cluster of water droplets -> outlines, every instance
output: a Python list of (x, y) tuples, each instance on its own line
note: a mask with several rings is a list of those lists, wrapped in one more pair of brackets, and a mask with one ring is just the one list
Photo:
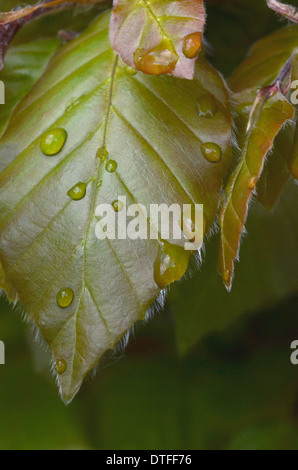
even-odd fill
[[(57, 293), (56, 299), (58, 306), (62, 309), (64, 309), (68, 307), (72, 304), (74, 297), (74, 292), (70, 287), (62, 289)], [(58, 359), (56, 362), (56, 369), (58, 374), (61, 375), (65, 372), (67, 368), (67, 364), (65, 360), (63, 359)]]
[[(155, 75), (166, 74), (170, 74), (175, 70), (179, 57), (172, 41), (165, 36), (163, 36), (161, 40), (157, 45), (150, 49), (138, 48), (134, 54), (134, 64), (137, 70), (140, 70), (148, 74)], [(193, 59), (197, 57), (202, 43), (202, 35), (199, 31), (186, 36), (183, 41), (182, 49), (184, 56), (188, 59)]]
[[(43, 134), (40, 140), (40, 148), (44, 155), (51, 157), (57, 156), (62, 150), (66, 143), (68, 136), (68, 134), (66, 130), (62, 128), (55, 128), (47, 131)], [(68, 287), (62, 289), (57, 293), (56, 300), (58, 306), (62, 309), (70, 307), (73, 302), (74, 296), (74, 291)], [(78, 182), (68, 190), (67, 195), (74, 201), (81, 201), (86, 195), (88, 183), (84, 182)], [(106, 173), (114, 173), (117, 168), (117, 162), (109, 158), (109, 155), (105, 146), (98, 149), (97, 156), (105, 166)], [(56, 362), (56, 369), (58, 374), (63, 374), (67, 369), (67, 362), (63, 359), (58, 359)], [(113, 201), (112, 206), (116, 212), (122, 211), (123, 205), (119, 200)], [(102, 184), (102, 180), (98, 180), (96, 183), (98, 189)], [(133, 69), (132, 69), (126, 71), (131, 74)]]
[[(163, 240), (159, 240), (158, 253), (154, 265), (154, 280), (159, 287), (163, 289), (173, 282), (181, 278), (186, 272), (192, 252)], [(178, 57), (172, 45), (167, 39), (163, 39), (156, 47), (149, 51), (137, 50), (135, 54), (135, 64), (136, 68), (150, 74), (172, 73), (177, 63)], [(44, 155), (51, 157), (58, 155), (65, 145), (68, 137), (67, 131), (62, 128), (54, 128), (44, 133), (40, 141), (40, 148)], [(204, 95), (199, 101), (197, 105), (199, 117), (210, 119), (214, 117), (218, 109), (214, 98), (210, 95)], [(186, 37), (183, 44), (183, 52), (186, 58), (192, 59), (196, 57), (201, 46), (202, 36), (199, 32)], [(222, 151), (219, 145), (211, 142), (201, 144), (201, 151), (206, 160), (213, 163), (219, 162), (222, 157)], [(117, 169), (117, 162), (109, 158), (109, 153), (104, 145), (97, 151), (97, 156), (102, 162), (107, 173), (114, 173)], [(73, 303), (74, 293), (70, 287), (59, 290), (56, 300), (59, 307), (63, 309), (67, 308)], [(78, 181), (66, 194), (74, 201), (81, 201), (86, 195), (88, 183)], [(57, 374), (63, 374), (67, 368), (67, 362), (63, 359), (57, 359), (56, 364)], [(116, 213), (123, 209), (122, 201), (114, 200), (112, 206)], [(137, 72), (131, 67), (126, 66), (125, 71), (133, 76)], [(254, 189), (256, 182), (256, 178), (252, 177), (249, 182), (249, 188)], [(102, 184), (102, 179), (96, 182), (98, 189)], [(226, 273), (227, 279), (230, 273)]]

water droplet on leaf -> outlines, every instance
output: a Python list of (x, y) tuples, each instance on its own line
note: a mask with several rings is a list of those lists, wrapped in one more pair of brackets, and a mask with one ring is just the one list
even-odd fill
[(134, 62), (137, 70), (140, 70), (145, 73), (153, 75), (168, 74), (172, 73), (176, 66), (178, 60), (178, 56), (169, 40), (165, 38), (157, 45), (153, 48), (149, 50), (141, 49), (137, 49), (134, 54)]
[(72, 289), (71, 288), (67, 288), (59, 291), (57, 295), (57, 302), (58, 306), (62, 308), (66, 308), (71, 305), (72, 302), (74, 297), (74, 293)]
[(108, 157), (109, 154), (105, 146), (104, 146), (100, 148), (97, 153), (97, 157), (103, 161), (105, 161)]
[(41, 150), (45, 155), (49, 156), (53, 156), (59, 153), (62, 149), (65, 144), (68, 135), (65, 129), (58, 128), (50, 130), (43, 134), (41, 138), (40, 145)]
[(184, 39), (183, 48), (183, 52), (186, 58), (193, 59), (197, 56), (201, 46), (202, 40), (202, 33), (198, 32), (190, 34)]
[(106, 163), (106, 167), (105, 167), (107, 172), (112, 173), (116, 171), (118, 165), (116, 161), (112, 160), (110, 160)]
[(182, 247), (171, 244), (168, 242), (164, 241), (159, 244), (158, 256), (154, 264), (154, 279), (157, 285), (162, 289), (166, 287), (173, 282), (180, 279), (185, 273), (188, 267), (190, 257), (192, 253), (189, 251), (187, 251)]
[(222, 154), (221, 148), (217, 144), (210, 142), (209, 142), (202, 145), (201, 148), (202, 153), (206, 160), (212, 163), (217, 163), (221, 160)]
[(79, 182), (69, 190), (67, 194), (74, 200), (77, 201), (82, 199), (85, 197), (86, 193), (87, 184), (85, 183)]
[(117, 200), (113, 201), (112, 205), (115, 211), (116, 212), (120, 212), (123, 208), (123, 203), (121, 201)]
[(66, 361), (64, 359), (60, 359), (56, 361), (56, 369), (58, 374), (60, 375), (64, 373), (66, 371), (67, 367)]
[(209, 95), (204, 95), (206, 96), (202, 96), (197, 104), (198, 112), (199, 112), (199, 116), (208, 119), (214, 117), (218, 109), (217, 105), (213, 97)]
[(248, 187), (250, 190), (254, 190), (256, 187), (258, 180), (258, 176), (252, 176), (249, 180), (248, 185)]

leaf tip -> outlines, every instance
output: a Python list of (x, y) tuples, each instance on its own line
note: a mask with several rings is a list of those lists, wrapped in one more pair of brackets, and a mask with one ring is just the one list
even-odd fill
[(71, 383), (67, 384), (58, 374), (55, 367), (56, 374), (56, 378), (60, 397), (65, 406), (69, 406), (72, 402), (78, 393), (80, 389), (82, 384), (82, 380), (78, 382), (75, 382), (75, 384), (72, 380)]

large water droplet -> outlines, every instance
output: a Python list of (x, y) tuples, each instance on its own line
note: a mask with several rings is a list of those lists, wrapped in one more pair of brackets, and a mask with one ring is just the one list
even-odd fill
[(85, 183), (79, 182), (69, 190), (67, 194), (74, 200), (77, 201), (82, 199), (85, 197), (86, 193), (87, 184)]
[(112, 160), (109, 160), (106, 164), (106, 166), (105, 167), (107, 172), (112, 173), (116, 171), (118, 165), (116, 161)]
[(189, 35), (185, 37), (183, 45), (183, 52), (186, 57), (190, 59), (192, 59), (196, 57), (197, 56), (201, 46), (202, 40), (202, 33), (198, 32), (190, 34)]
[(114, 212), (120, 212), (123, 208), (123, 203), (121, 201), (117, 200), (115, 200), (116, 201), (113, 201), (112, 205), (114, 210), (116, 211)]
[(202, 153), (206, 160), (212, 163), (218, 163), (221, 159), (222, 155), (222, 151), (220, 147), (216, 144), (211, 142), (209, 142), (202, 145), (201, 148)]
[(158, 45), (153, 48), (149, 50), (141, 49), (137, 49), (134, 54), (134, 62), (137, 70), (141, 70), (145, 73), (153, 75), (168, 74), (172, 73), (176, 66), (178, 60), (178, 56), (169, 40), (168, 41), (165, 37)]
[(58, 359), (56, 362), (56, 369), (58, 374), (60, 375), (64, 373), (66, 371), (67, 367), (66, 361), (63, 359)]
[(160, 242), (158, 254), (157, 258), (154, 264), (154, 279), (157, 285), (162, 289), (166, 287), (173, 282), (180, 279), (185, 273), (188, 267), (190, 257), (192, 253), (179, 246), (173, 245), (168, 242), (164, 241)]
[(57, 295), (57, 302), (58, 306), (62, 308), (66, 308), (71, 305), (72, 302), (74, 297), (74, 293), (72, 289), (70, 288), (66, 288), (61, 290), (60, 290)]
[(49, 156), (53, 156), (59, 153), (62, 149), (65, 144), (68, 135), (65, 129), (58, 128), (50, 130), (43, 134), (41, 138), (40, 145), (41, 150), (45, 155)]
[(203, 95), (205, 96), (202, 96), (197, 104), (198, 112), (200, 117), (206, 118), (206, 119), (214, 117), (218, 109), (217, 105), (214, 98), (212, 96), (208, 95)]

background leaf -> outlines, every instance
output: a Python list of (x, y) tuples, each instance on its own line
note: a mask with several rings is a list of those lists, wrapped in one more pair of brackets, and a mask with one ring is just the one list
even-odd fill
[(5, 83), (5, 106), (0, 106), (0, 135), (2, 134), (6, 126), (12, 111), (18, 102), (22, 99), (35, 83), (42, 74), (51, 56), (59, 45), (59, 41), (55, 39), (46, 39), (27, 43), (23, 45), (19, 45), (11, 48), (6, 59), (6, 67), (0, 74), (0, 79)]
[(229, 81), (229, 85), (234, 92), (239, 92), (245, 89), (257, 87), (263, 87), (271, 84), (275, 79), (282, 68), (298, 45), (298, 25), (292, 25), (275, 32), (259, 41), (253, 46), (248, 56), (235, 71)]
[(263, 172), (257, 185), (257, 200), (268, 210), (272, 210), (277, 202), (284, 187), (291, 175), (288, 165), (291, 155), (294, 142), (294, 138), (296, 125), (295, 122), (288, 122), (286, 126), (281, 129), (274, 142), (274, 146), (272, 152), (270, 152), (265, 164)]
[(231, 288), (234, 271), (234, 263), (239, 254), (240, 243), (248, 211), (249, 205), (261, 174), (263, 170), (266, 157), (269, 151), (272, 149), (274, 140), (283, 125), (290, 119), (294, 117), (294, 108), (280, 92), (278, 92), (269, 98), (260, 110), (258, 106), (255, 111), (256, 116), (245, 138), (244, 144), (241, 150), (242, 152), (241, 159), (229, 179), (226, 186), (226, 199), (221, 210), (220, 217), (220, 243), (219, 268), (225, 284), (227, 288)]
[[(270, 85), (277, 77), (281, 69), (289, 58), (293, 55), (293, 63), (295, 63), (295, 49), (298, 43), (297, 36), (298, 29), (296, 25), (280, 30), (279, 31), (258, 42), (253, 48), (249, 55), (233, 74), (230, 80), (230, 85), (235, 89), (239, 91), (252, 87), (251, 91), (252, 99), (242, 108), (241, 113), (248, 118), (252, 105), (257, 95), (258, 89)], [(272, 210), (278, 199), (283, 188), (290, 176), (289, 163), (293, 150), (295, 129), (295, 120), (282, 128), (275, 140), (273, 149), (266, 161), (262, 174), (257, 186), (257, 197), (267, 210)], [(255, 88), (255, 94), (252, 92)]]
[(296, 213), (296, 202), (298, 194), (298, 188), (290, 180), (274, 211), (270, 214), (258, 202), (252, 209), (247, 225), (247, 235), (243, 241), (241, 256), (241, 263), (237, 264), (235, 278), (231, 292), (227, 292), (216, 272), (216, 268), (218, 252), (218, 241), (217, 237), (207, 244), (205, 260), (201, 271), (194, 274), (192, 278), (175, 285), (171, 288), (169, 296), (170, 307), (175, 315), (176, 329), (178, 348), (181, 354), (188, 352), (200, 338), (214, 330), (220, 330), (226, 327), (240, 315), (249, 312), (261, 311), (266, 308), (270, 308), (285, 297), (295, 294), (298, 290), (298, 258), (292, 254), (297, 252), (298, 228)]
[(111, 19), (110, 36), (113, 47), (119, 54), (122, 60), (132, 67), (145, 73), (154, 75), (171, 74), (183, 78), (192, 79), (194, 75), (195, 63), (202, 41), (202, 36), (205, 20), (205, 14), (202, 0), (194, 0), (190, 2), (186, 0), (155, 0), (151, 1), (145, 0), (114, 0), (114, 8)]

